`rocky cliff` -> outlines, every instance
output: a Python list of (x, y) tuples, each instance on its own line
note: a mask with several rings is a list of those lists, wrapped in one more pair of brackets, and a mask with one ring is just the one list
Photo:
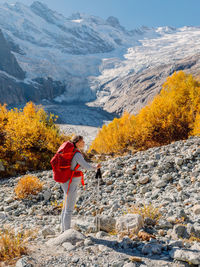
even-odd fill
[(6, 72), (6, 73), (19, 79), (22, 80), (25, 78), (25, 73), (19, 65), (14, 55), (11, 53), (9, 44), (8, 43), (5, 39), (3, 35), (1, 29), (0, 31), (0, 71)]
[[(157, 67), (150, 67), (138, 73), (130, 74), (122, 78), (122, 77), (117, 78), (108, 82), (102, 86), (96, 101), (90, 104), (91, 106), (96, 105), (102, 106), (106, 111), (111, 112), (115, 112), (119, 114), (123, 113), (125, 110), (133, 114), (137, 114), (141, 108), (145, 106), (153, 100), (154, 96), (158, 94), (161, 89), (163, 84), (168, 76), (172, 75), (174, 71), (178, 71), (183, 70), (196, 76), (200, 74), (199, 67), (200, 69), (200, 54), (198, 54), (193, 56), (180, 60), (173, 64), (164, 64)], [(103, 103), (102, 101), (102, 95), (105, 95)]]

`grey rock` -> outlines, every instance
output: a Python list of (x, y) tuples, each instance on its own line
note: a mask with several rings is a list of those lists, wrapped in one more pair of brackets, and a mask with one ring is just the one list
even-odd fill
[(160, 180), (162, 181), (157, 181), (155, 184), (156, 187), (159, 188), (165, 187), (167, 184), (167, 183), (168, 182), (164, 181)]
[(46, 227), (42, 230), (42, 234), (45, 239), (47, 236), (55, 235), (55, 231), (51, 228), (50, 227)]
[(80, 241), (84, 241), (85, 240), (85, 236), (79, 232), (73, 229), (68, 229), (70, 230), (67, 230), (63, 233), (57, 237), (49, 240), (45, 243), (49, 246), (54, 246), (61, 245), (65, 242), (69, 242), (74, 245), (78, 242)]
[(73, 245), (69, 242), (65, 242), (61, 245), (65, 248), (65, 250), (69, 252), (75, 249), (75, 246)]
[(189, 238), (189, 234), (188, 234), (186, 226), (182, 225), (175, 225), (174, 227), (171, 235), (173, 239), (186, 238), (186, 239)]
[(193, 205), (193, 210), (194, 214), (199, 215), (200, 213), (200, 205), (195, 205), (194, 207)]
[(0, 212), (0, 222), (4, 221), (7, 217), (6, 213), (2, 212)]
[(15, 266), (16, 267), (33, 267), (33, 265), (27, 262), (26, 257), (24, 258), (22, 258), (18, 260)]
[(111, 232), (112, 231), (115, 229), (116, 221), (113, 217), (104, 215), (102, 215), (99, 217), (100, 223), (100, 230), (107, 232)]
[(127, 214), (123, 216), (118, 217), (116, 221), (116, 229), (119, 231), (130, 230), (135, 232), (136, 233), (140, 232), (139, 231), (144, 225), (143, 219), (141, 215), (137, 214)]
[(162, 178), (164, 181), (168, 181), (172, 180), (172, 175), (168, 173), (163, 175), (162, 174)]
[(162, 246), (158, 244), (154, 244), (148, 243), (149, 244), (145, 244), (142, 249), (142, 253), (145, 255), (150, 254), (156, 254), (160, 255), (161, 253)]
[(47, 190), (45, 192), (44, 190), (43, 196), (45, 201), (49, 201), (51, 197), (51, 192)]
[(124, 267), (136, 267), (136, 264), (132, 262), (128, 263), (127, 263), (122, 266)]
[(176, 157), (175, 160), (175, 164), (179, 165), (179, 166), (183, 164), (183, 159), (181, 158)]
[(139, 180), (140, 185), (141, 184), (145, 184), (149, 182), (149, 177), (147, 176), (143, 176), (145, 177), (141, 177)]
[(196, 265), (200, 264), (200, 249), (199, 251), (195, 250), (193, 251), (185, 249), (177, 249), (175, 248), (171, 250), (170, 254), (171, 258), (182, 261), (189, 262)]

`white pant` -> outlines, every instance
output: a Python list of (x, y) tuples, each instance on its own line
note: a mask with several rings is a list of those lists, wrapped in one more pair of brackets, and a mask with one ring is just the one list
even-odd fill
[(69, 191), (66, 200), (66, 196), (68, 188), (69, 181), (65, 183), (61, 183), (61, 186), (64, 192), (64, 209), (62, 210), (61, 217), (61, 226), (62, 232), (66, 230), (70, 229), (71, 225), (71, 219), (74, 207), (76, 202), (77, 194), (78, 187), (81, 182), (81, 177), (74, 177), (71, 182)]

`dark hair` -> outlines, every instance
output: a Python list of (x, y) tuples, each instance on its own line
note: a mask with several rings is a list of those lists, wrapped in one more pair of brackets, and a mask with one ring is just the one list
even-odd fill
[(75, 144), (81, 140), (83, 140), (83, 136), (79, 135), (76, 135), (72, 137), (70, 141), (74, 144), (75, 147), (77, 145)]

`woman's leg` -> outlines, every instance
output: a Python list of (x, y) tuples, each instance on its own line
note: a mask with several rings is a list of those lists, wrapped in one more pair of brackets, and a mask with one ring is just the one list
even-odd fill
[(81, 178), (73, 178), (67, 197), (67, 199), (66, 200), (66, 195), (68, 187), (68, 184), (69, 182), (62, 184), (61, 185), (62, 188), (64, 192), (64, 209), (62, 210), (61, 219), (61, 225), (62, 231), (64, 231), (71, 228), (71, 219), (74, 207), (76, 202), (77, 194), (78, 187), (81, 181)]

